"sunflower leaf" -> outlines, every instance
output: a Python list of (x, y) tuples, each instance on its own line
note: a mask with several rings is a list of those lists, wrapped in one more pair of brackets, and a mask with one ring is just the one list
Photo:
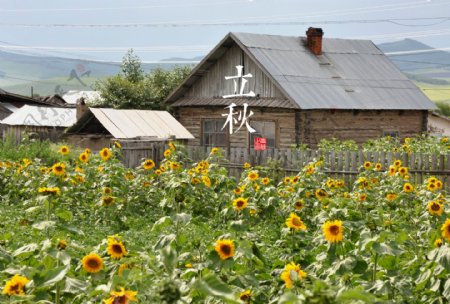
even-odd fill
[(63, 266), (58, 268), (50, 270), (46, 275), (44, 279), (45, 280), (42, 284), (42, 286), (51, 286), (55, 284), (64, 279), (66, 275), (70, 268), (70, 266)]
[(215, 276), (211, 274), (204, 277), (203, 279), (196, 282), (196, 288), (203, 293), (220, 299), (228, 303), (237, 304), (242, 302), (236, 300), (233, 291), (229, 287), (229, 286), (224, 283)]
[(33, 252), (38, 249), (38, 245), (36, 243), (32, 243), (30, 244), (29, 244), (19, 248), (12, 253), (12, 256), (15, 257), (19, 255), (24, 253), (28, 253)]
[(160, 232), (163, 229), (172, 225), (173, 223), (172, 218), (171, 220), (170, 216), (166, 216), (162, 217), (157, 221), (153, 224), (152, 231)]

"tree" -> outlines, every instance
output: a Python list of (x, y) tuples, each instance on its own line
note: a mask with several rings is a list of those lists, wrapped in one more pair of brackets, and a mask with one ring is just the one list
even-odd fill
[(165, 70), (159, 67), (147, 74), (145, 74), (142, 68), (140, 59), (130, 50), (123, 58), (120, 73), (97, 83), (96, 88), (101, 94), (103, 100), (94, 104), (96, 106), (111, 107), (121, 109), (167, 109), (168, 107), (164, 103), (165, 98), (188, 76), (192, 69), (192, 66), (176, 66), (171, 70)]

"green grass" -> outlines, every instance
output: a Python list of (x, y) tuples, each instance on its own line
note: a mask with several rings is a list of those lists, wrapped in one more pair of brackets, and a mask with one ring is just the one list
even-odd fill
[(428, 98), (434, 102), (450, 102), (450, 85), (433, 85), (417, 82), (416, 83), (416, 84), (424, 93)]

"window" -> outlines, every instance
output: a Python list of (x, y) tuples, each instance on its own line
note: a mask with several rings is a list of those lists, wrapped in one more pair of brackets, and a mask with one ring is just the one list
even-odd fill
[(219, 120), (204, 120), (202, 124), (202, 145), (206, 146), (215, 147), (223, 147), (227, 146), (227, 135), (228, 127), (221, 130), (225, 123), (225, 120), (221, 119)]
[(270, 150), (276, 147), (276, 133), (275, 122), (271, 121), (251, 121), (250, 125), (257, 131), (253, 133), (250, 133), (250, 141), (249, 145), (252, 150), (254, 147), (254, 138), (257, 137), (262, 137), (267, 139), (267, 146)]

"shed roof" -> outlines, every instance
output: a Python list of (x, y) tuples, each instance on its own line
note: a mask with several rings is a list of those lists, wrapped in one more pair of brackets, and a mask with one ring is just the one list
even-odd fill
[(27, 126), (59, 127), (68, 127), (73, 125), (76, 121), (76, 109), (69, 108), (46, 107), (25, 105), (1, 121), (1, 123), (6, 125)]
[(107, 108), (89, 108), (90, 111), (86, 113), (74, 127), (68, 130), (69, 133), (74, 133), (81, 121), (86, 121), (87, 117), (94, 116), (113, 137), (121, 139), (143, 138), (150, 137), (161, 139), (167, 139), (173, 136), (177, 139), (191, 139), (195, 138), (167, 111), (141, 110), (123, 110)]
[(196, 81), (206, 73), (210, 66), (222, 56), (232, 45), (237, 44), (258, 65), (280, 90), (291, 103), (291, 107), (306, 109), (343, 109), (380, 110), (384, 109), (409, 110), (421, 110), (436, 109), (435, 105), (401, 72), (370, 40), (360, 40), (323, 38), (323, 55), (315, 56), (306, 46), (306, 37), (266, 35), (245, 33), (229, 33), (200, 63), (182, 85), (168, 97), (167, 102), (173, 103), (182, 97)]
[(101, 98), (100, 92), (96, 91), (83, 91), (69, 90), (69, 91), (62, 96), (62, 97), (67, 103), (72, 104), (76, 104), (77, 100), (81, 98), (85, 98), (85, 102), (91, 102), (96, 100), (100, 100)]

